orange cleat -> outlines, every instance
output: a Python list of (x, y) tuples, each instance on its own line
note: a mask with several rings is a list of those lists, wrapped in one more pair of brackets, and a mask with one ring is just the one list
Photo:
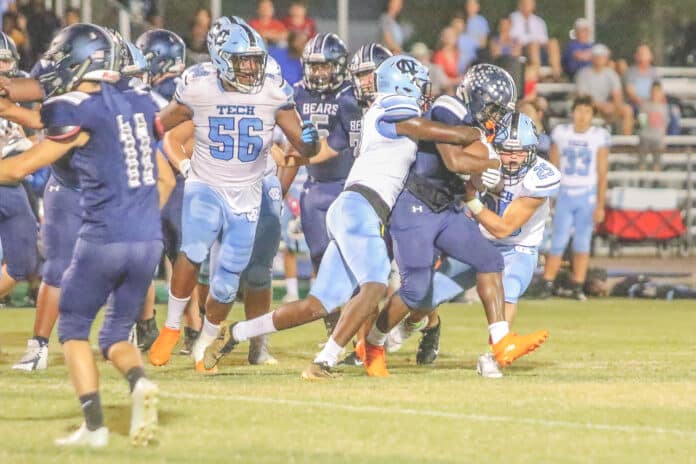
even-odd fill
[(386, 358), (386, 352), (384, 346), (376, 346), (365, 342), (365, 355), (364, 365), (368, 376), (375, 377), (389, 377), (390, 375), (387, 369)]
[(195, 363), (195, 371), (202, 374), (207, 375), (214, 375), (218, 373), (218, 367), (216, 366), (210, 369), (206, 369), (204, 365), (204, 362), (205, 361), (201, 360)]
[(360, 361), (364, 363), (366, 358), (366, 342), (363, 340), (359, 340), (356, 344), (354, 350), (354, 352), (356, 356)]
[(149, 353), (149, 359), (152, 365), (157, 366), (163, 366), (168, 362), (175, 347), (179, 340), (181, 331), (178, 329), (172, 329), (164, 326), (161, 330), (157, 338), (151, 347)]
[(534, 351), (545, 342), (549, 335), (547, 330), (540, 330), (528, 335), (520, 335), (510, 332), (497, 343), (492, 345), (493, 353), (497, 362), (501, 367), (509, 365), (518, 358)]

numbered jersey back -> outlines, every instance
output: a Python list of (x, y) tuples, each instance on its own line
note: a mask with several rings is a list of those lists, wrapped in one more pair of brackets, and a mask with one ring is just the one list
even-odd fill
[[(547, 198), (555, 196), (558, 192), (561, 181), (561, 174), (551, 163), (538, 157), (535, 165), (530, 169), (522, 180), (513, 186), (505, 185), (504, 191), (497, 193), (486, 193), (481, 199), (490, 210), (502, 216), (509, 205), (516, 199), (522, 197)], [(480, 226), (482, 233), (490, 240), (494, 240), (500, 243), (511, 245), (520, 245), (532, 247), (538, 247), (542, 240), (546, 220), (550, 213), (550, 201), (546, 200), (523, 226), (504, 239), (497, 239), (482, 226)]]
[(577, 133), (571, 124), (564, 124), (556, 127), (552, 133), (552, 141), (557, 146), (560, 157), (560, 170), (563, 176), (562, 187), (575, 189), (580, 188), (592, 189), (596, 187), (597, 181), (597, 154), (600, 148), (611, 146), (611, 137), (607, 130), (599, 127), (592, 127), (583, 133)]
[(187, 105), (193, 112), (193, 120), (195, 127), (195, 140), (190, 179), (223, 189), (243, 187), (260, 182), (266, 167), (268, 149), (271, 143), (277, 109), (294, 109), (292, 90), (280, 77), (267, 75), (260, 93), (248, 94), (223, 89), (212, 64), (204, 63), (189, 68), (183, 75), (174, 97), (181, 104)]
[(157, 108), (148, 92), (136, 90), (122, 92), (107, 84), (103, 84), (100, 92), (91, 94), (72, 92), (46, 100), (40, 110), (48, 139), (67, 141), (81, 132), (89, 133), (89, 140), (85, 146), (75, 149), (70, 162), (71, 168), (77, 172), (82, 194), (83, 223), (80, 232), (80, 237), (96, 243), (155, 240), (161, 238), (160, 216), (158, 207), (157, 174), (155, 151), (154, 119)]

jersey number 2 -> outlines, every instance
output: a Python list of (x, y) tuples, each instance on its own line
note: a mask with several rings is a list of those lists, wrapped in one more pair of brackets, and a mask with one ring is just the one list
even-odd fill
[[(222, 145), (218, 147), (210, 146), (210, 153), (213, 158), (228, 161), (235, 157), (235, 146), (237, 158), (242, 162), (250, 162), (255, 161), (258, 157), (264, 144), (263, 138), (258, 135), (252, 135), (251, 131), (263, 131), (263, 121), (258, 118), (242, 118), (238, 120), (233, 117), (209, 117), (209, 139), (213, 143)], [(230, 132), (238, 134), (238, 139), (236, 145), (234, 135), (225, 132)]]
[[(122, 115), (117, 115), (117, 122), (119, 129), (119, 138), (122, 145), (125, 161), (129, 188), (137, 188), (143, 185), (148, 186), (153, 186), (156, 182), (154, 171), (153, 151), (151, 144), (152, 140), (149, 133), (147, 123), (143, 113), (137, 113), (133, 115), (134, 126), (130, 121), (125, 120)], [(142, 166), (142, 178), (140, 173)]]

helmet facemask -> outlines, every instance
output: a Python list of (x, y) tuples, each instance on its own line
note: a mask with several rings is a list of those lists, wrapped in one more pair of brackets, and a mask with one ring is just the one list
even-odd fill
[(311, 91), (322, 93), (329, 92), (337, 89), (345, 80), (345, 66), (335, 61), (323, 59), (315, 60), (303, 60), (303, 69), (305, 86)]
[(252, 94), (260, 91), (263, 85), (266, 72), (267, 55), (265, 52), (237, 53), (232, 53), (221, 51), (219, 56), (227, 63), (227, 71), (221, 74), (222, 79), (231, 85), (239, 92)]

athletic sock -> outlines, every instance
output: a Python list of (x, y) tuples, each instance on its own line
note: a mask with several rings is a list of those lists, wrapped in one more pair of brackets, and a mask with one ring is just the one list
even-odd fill
[(299, 294), (298, 289), (298, 280), (295, 276), (294, 278), (286, 278), (286, 291), (289, 296), (297, 298)]
[(206, 316), (203, 321), (203, 325), (198, 339), (194, 345), (194, 351), (192, 354), (196, 362), (202, 360), (206, 348), (217, 338), (220, 328), (219, 324), (212, 324)]
[(509, 333), (509, 325), (507, 321), (501, 321), (489, 325), (488, 330), (489, 328), (490, 339), (492, 344), (496, 344), (504, 337)]
[(93, 431), (98, 429), (103, 426), (103, 414), (101, 406), (99, 392), (93, 392), (79, 397), (79, 399), (84, 416), (87, 429)]
[(169, 295), (167, 311), (167, 319), (166, 317), (165, 327), (176, 330), (180, 330), (181, 324), (181, 319), (188, 303), (190, 300), (190, 296), (186, 298), (176, 298), (169, 290)]
[(343, 347), (337, 344), (333, 338), (334, 337), (329, 337), (328, 341), (324, 346), (322, 350), (316, 357), (314, 361), (316, 363), (326, 363), (331, 367), (335, 367), (338, 362), (338, 356), (342, 353)]
[(382, 346), (385, 344), (388, 334), (383, 332), (378, 328), (376, 324), (374, 324), (370, 332), (366, 338), (367, 343), (374, 346)]
[(273, 322), (273, 316), (274, 312), (270, 312), (256, 318), (246, 321), (242, 321), (235, 324), (232, 330), (232, 335), (235, 341), (242, 342), (258, 336), (265, 335), (277, 332)]
[(135, 386), (139, 379), (145, 377), (144, 367), (140, 366), (136, 366), (128, 370), (125, 376), (129, 384), (130, 389), (130, 393), (133, 393)]
[(32, 338), (38, 342), (40, 347), (42, 347), (48, 345), (49, 341), (49, 339), (45, 337), (37, 336), (33, 336)]

